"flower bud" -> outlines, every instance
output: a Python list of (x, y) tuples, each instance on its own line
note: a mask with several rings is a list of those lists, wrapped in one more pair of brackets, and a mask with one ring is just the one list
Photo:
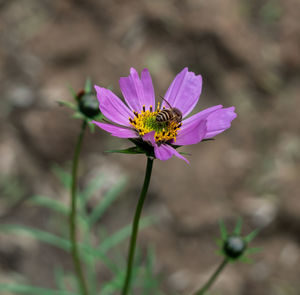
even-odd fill
[(80, 112), (86, 116), (90, 118), (92, 118), (100, 114), (99, 105), (99, 103), (95, 95), (91, 92), (87, 93), (84, 91), (80, 91), (77, 95), (77, 99), (79, 107)]
[(235, 259), (239, 257), (243, 254), (245, 250), (247, 245), (243, 238), (239, 236), (229, 236), (224, 243), (223, 248), (224, 253), (226, 256), (230, 258)]

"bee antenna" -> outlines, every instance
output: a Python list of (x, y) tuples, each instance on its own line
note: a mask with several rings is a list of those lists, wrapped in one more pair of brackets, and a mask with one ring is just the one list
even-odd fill
[(168, 101), (162, 96), (160, 96), (162, 100), (166, 102), (171, 109), (172, 109), (172, 107)]

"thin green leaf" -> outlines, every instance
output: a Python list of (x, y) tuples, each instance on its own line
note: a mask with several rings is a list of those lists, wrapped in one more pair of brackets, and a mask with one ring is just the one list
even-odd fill
[(263, 249), (262, 247), (253, 247), (251, 248), (246, 249), (245, 253), (248, 254), (253, 254), (258, 253), (264, 250)]
[[(97, 275), (96, 266), (97, 260), (95, 260), (93, 255), (86, 255), (86, 260), (85, 258), (86, 266), (86, 273), (87, 283), (89, 287), (89, 290), (91, 294), (96, 294), (97, 292), (97, 284), (98, 280), (97, 279)], [(92, 246), (92, 233), (90, 229), (89, 231), (89, 226), (87, 222), (86, 225), (86, 229), (83, 231), (85, 234), (83, 245), (93, 250), (94, 250)]]
[(159, 288), (159, 284), (157, 279), (154, 274), (154, 263), (155, 257), (154, 250), (152, 247), (148, 247), (147, 255), (146, 260), (146, 276), (147, 277), (143, 278), (143, 287), (144, 291), (143, 294), (146, 295), (157, 294), (157, 292)]
[(85, 116), (80, 112), (75, 112), (72, 116), (72, 118), (76, 119), (80, 119), (84, 120), (85, 118)]
[[(103, 240), (99, 247), (97, 248), (97, 252), (103, 254), (107, 253), (110, 249), (119, 244), (124, 240), (129, 237), (131, 233), (131, 229), (132, 225), (130, 224), (129, 224), (110, 236)], [(146, 217), (141, 219), (139, 229), (142, 229), (147, 227), (152, 224), (153, 224), (153, 219), (148, 217)]]
[(138, 147), (130, 147), (130, 148), (119, 150), (108, 150), (104, 152), (109, 153), (115, 153), (132, 154), (144, 154), (145, 152), (144, 150)]
[(73, 86), (68, 86), (69, 90), (71, 94), (75, 100), (77, 99), (77, 95), (76, 91), (71, 87)]
[(191, 153), (183, 152), (179, 152), (179, 154), (184, 155), (192, 156), (192, 154)]
[(89, 123), (88, 125), (90, 129), (91, 134), (92, 133), (96, 132), (95, 131), (95, 124), (94, 124), (90, 122)]
[(29, 236), (37, 240), (42, 241), (55, 246), (62, 249), (66, 251), (70, 251), (70, 242), (67, 240), (59, 237), (50, 233), (46, 232), (42, 230), (35, 229), (20, 225), (0, 225), (0, 230), (7, 232), (19, 234), (24, 234)]
[(120, 193), (123, 189), (126, 183), (126, 178), (123, 178), (113, 187), (106, 194), (101, 201), (100, 201), (92, 212), (90, 216), (88, 221), (90, 226), (92, 226), (97, 220), (101, 218), (101, 217), (114, 201), (119, 197)]
[(79, 195), (81, 202), (81, 204), (84, 208), (86, 205), (86, 203), (93, 194), (102, 187), (106, 180), (106, 178), (104, 174), (100, 174), (100, 175), (96, 177), (91, 179), (90, 181), (86, 186), (86, 187)]
[(226, 240), (228, 236), (226, 227), (225, 226), (224, 222), (221, 218), (219, 221), (219, 225), (221, 233), (221, 237), (224, 242)]
[(90, 78), (88, 76), (85, 83), (84, 91), (87, 93), (90, 93), (92, 90), (92, 83)]
[(94, 119), (90, 121), (99, 121), (99, 122), (103, 120), (104, 119), (105, 119), (104, 115), (101, 113), (99, 114), (93, 118)]
[(239, 217), (237, 221), (236, 225), (233, 232), (234, 235), (239, 235), (241, 234), (242, 222), (242, 218)]
[(66, 287), (67, 288), (73, 290), (75, 290), (80, 293), (80, 291), (78, 289), (78, 281), (76, 276), (75, 278), (75, 274), (71, 272), (66, 272), (65, 275), (65, 279), (64, 279)]
[(222, 239), (217, 238), (215, 241), (218, 247), (222, 247), (224, 242)]
[[(118, 266), (120, 265), (120, 260), (118, 260), (118, 265), (108, 258), (108, 256), (99, 252), (98, 249), (93, 249), (93, 251), (91, 254), (93, 259), (98, 258), (110, 269), (112, 273), (117, 274), (115, 273), (119, 272)], [(99, 235), (99, 239), (101, 242), (108, 238), (108, 234), (105, 228), (101, 227), (98, 234)], [(114, 255), (114, 259), (116, 256), (117, 255)]]
[(0, 284), (0, 292), (12, 292), (20, 294), (39, 295), (78, 295), (78, 293), (67, 291), (62, 291), (45, 288), (29, 286), (28, 285), (10, 284)]
[(224, 256), (224, 254), (222, 250), (217, 250), (216, 249), (215, 254), (219, 256)]
[(55, 164), (54, 166), (53, 164), (52, 170), (56, 177), (60, 180), (62, 184), (66, 189), (70, 189), (71, 187), (71, 174), (67, 172), (61, 167), (59, 165)]
[(245, 243), (250, 243), (257, 235), (259, 233), (259, 229), (257, 229), (253, 231), (244, 238), (244, 240), (247, 242)]
[(152, 157), (155, 158), (154, 149), (151, 145), (144, 141), (140, 138), (129, 138), (130, 141), (135, 144), (138, 149), (138, 151), (140, 150), (141, 152), (146, 154), (148, 157)]
[[(29, 201), (36, 205), (50, 209), (58, 213), (68, 217), (69, 212), (69, 208), (65, 206), (61, 203), (58, 201), (48, 197), (44, 196), (36, 196), (32, 198)], [(81, 215), (77, 215), (77, 221), (80, 227), (85, 231), (88, 227), (87, 220)]]
[(120, 275), (120, 273), (119, 273), (110, 281), (105, 284), (103, 284), (103, 286), (100, 292), (101, 295), (110, 295), (115, 293), (113, 292), (118, 292), (122, 287), (124, 279), (124, 275)]
[(61, 106), (65, 106), (73, 110), (77, 110), (77, 106), (74, 104), (70, 102), (61, 100), (58, 100), (57, 103)]
[(50, 209), (54, 211), (62, 214), (67, 215), (69, 214), (69, 208), (65, 206), (60, 202), (51, 198), (45, 196), (41, 196), (37, 195), (39, 196), (35, 196), (30, 199), (30, 202), (36, 205)]
[[(69, 240), (62, 238), (48, 232), (20, 225), (0, 225), (0, 231), (16, 234), (22, 234), (27, 235), (35, 239), (52, 245), (64, 250), (69, 253), (71, 246)], [(77, 243), (82, 253), (82, 257), (86, 263), (88, 260), (90, 255), (101, 258), (104, 264), (105, 264), (110, 268), (111, 264), (110, 260), (101, 253), (99, 251), (95, 250), (88, 245), (80, 243)]]
[(242, 256), (242, 257), (238, 259), (239, 261), (247, 264), (252, 264), (253, 262), (253, 260), (246, 256)]
[(118, 269), (118, 265), (113, 261), (109, 259), (106, 255), (101, 253), (97, 251), (94, 251), (92, 255), (93, 255), (93, 258), (97, 257), (110, 271), (114, 274), (118, 273), (120, 270)]
[(146, 267), (148, 272), (152, 274), (152, 272), (153, 270), (155, 257), (154, 248), (149, 246), (147, 250), (147, 254)]
[(93, 257), (90, 257), (89, 262), (86, 263), (87, 265), (86, 275), (87, 281), (89, 288), (90, 293), (93, 294), (97, 294), (97, 279), (98, 281), (96, 269), (95, 262), (93, 259)]
[(55, 266), (54, 272), (54, 276), (55, 282), (59, 290), (66, 290), (66, 287), (64, 281), (64, 270), (62, 266)]

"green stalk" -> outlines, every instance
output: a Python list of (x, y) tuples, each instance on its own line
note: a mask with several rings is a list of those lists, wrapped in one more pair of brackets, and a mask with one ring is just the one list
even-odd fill
[(132, 227), (132, 231), (131, 236), (129, 249), (128, 256), (127, 268), (125, 280), (122, 291), (121, 295), (127, 295), (128, 293), (131, 279), (133, 262), (134, 261), (134, 257), (136, 246), (138, 231), (139, 222), (143, 206), (147, 193), (150, 181), (152, 170), (153, 163), (153, 159), (152, 159), (148, 157), (147, 160), (146, 174), (145, 175), (144, 182), (138, 203), (136, 209)]
[(75, 270), (81, 292), (82, 295), (88, 295), (88, 291), (83, 272), (80, 260), (79, 253), (77, 245), (77, 231), (76, 224), (77, 202), (77, 176), (79, 157), (85, 130), (87, 123), (85, 119), (82, 124), (81, 130), (79, 135), (75, 149), (72, 165), (72, 175), (71, 198), (71, 210), (69, 218), (70, 228), (70, 232), (71, 252)]
[(226, 257), (216, 270), (210, 278), (202, 288), (195, 293), (193, 294), (196, 295), (204, 295), (205, 293), (211, 286), (215, 281), (219, 275), (228, 263), (228, 259)]

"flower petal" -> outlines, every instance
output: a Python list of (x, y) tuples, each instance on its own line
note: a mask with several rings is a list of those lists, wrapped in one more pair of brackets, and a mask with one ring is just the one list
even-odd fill
[(107, 89), (95, 85), (95, 89), (97, 93), (97, 97), (99, 102), (99, 107), (104, 116), (110, 120), (111, 121), (121, 125), (127, 126), (131, 126), (129, 123), (129, 117), (133, 118), (134, 116), (132, 112), (129, 109), (114, 93)]
[(155, 154), (156, 158), (161, 160), (164, 161), (169, 159), (174, 155), (179, 158), (183, 160), (189, 164), (189, 161), (175, 150), (174, 148), (169, 145), (165, 144), (163, 144), (159, 146), (155, 144), (154, 149)]
[(205, 136), (207, 132), (206, 123), (206, 118), (213, 112), (214, 112), (219, 109), (222, 108), (222, 105), (218, 105), (206, 109), (194, 115), (187, 119), (182, 122), (182, 126), (178, 132), (178, 135), (175, 143), (173, 144), (182, 145), (186, 145), (195, 144), (201, 141)]
[(119, 81), (120, 87), (123, 95), (129, 107), (133, 110), (138, 112), (141, 110), (144, 104), (147, 109), (151, 106), (155, 107), (155, 99), (153, 86), (150, 74), (148, 70), (146, 69), (143, 70), (141, 75), (141, 79), (140, 79), (137, 71), (133, 67), (130, 70), (130, 75), (127, 77), (121, 77)]
[(222, 108), (224, 106), (220, 105), (216, 105), (216, 106), (211, 107), (203, 110), (188, 118), (182, 121), (182, 124), (181, 131), (184, 130), (189, 127), (190, 124), (194, 124), (194, 121), (200, 121), (207, 118), (211, 113), (217, 110)]
[(111, 135), (121, 138), (135, 138), (140, 136), (133, 130), (116, 126), (110, 124), (102, 123), (95, 121), (92, 122), (102, 129), (110, 133), (111, 133)]
[(235, 111), (235, 107), (228, 107), (230, 108), (221, 109), (214, 112), (210, 114), (207, 118), (207, 132), (204, 138), (209, 138), (213, 137), (218, 134), (221, 133), (227, 129), (230, 128), (232, 120), (234, 120), (237, 116), (237, 114), (233, 111)]
[(178, 135), (174, 144), (179, 145), (188, 145), (195, 144), (201, 141), (205, 136), (207, 132), (206, 119), (201, 119), (203, 120), (195, 120), (191, 123), (184, 129), (182, 129), (178, 131)]
[(152, 145), (153, 147), (156, 143), (155, 142), (155, 137), (154, 139), (155, 133), (155, 131), (152, 131), (148, 133), (143, 136), (143, 140), (146, 141), (150, 142)]
[(179, 153), (174, 148), (169, 145), (165, 144), (163, 144), (159, 146), (156, 144), (154, 136), (155, 136), (155, 131), (153, 131), (148, 133), (143, 136), (143, 140), (146, 141), (150, 142), (154, 148), (154, 151), (156, 158), (161, 160), (164, 161), (169, 159), (174, 155), (181, 159), (182, 159), (188, 163), (189, 165), (189, 161)]
[(141, 74), (141, 80), (143, 85), (144, 93), (144, 98), (143, 105), (147, 106), (145, 107), (148, 108), (150, 107), (148, 106), (153, 106), (154, 109), (155, 107), (155, 95), (152, 81), (150, 73), (148, 69), (144, 69)]
[[(192, 72), (188, 72), (188, 68), (184, 68), (175, 78), (168, 89), (166, 93), (164, 98), (168, 101), (171, 106), (179, 109), (182, 113), (184, 118), (190, 113), (197, 103), (202, 89), (202, 79), (201, 75), (196, 75)], [(169, 107), (164, 101), (163, 106)]]

